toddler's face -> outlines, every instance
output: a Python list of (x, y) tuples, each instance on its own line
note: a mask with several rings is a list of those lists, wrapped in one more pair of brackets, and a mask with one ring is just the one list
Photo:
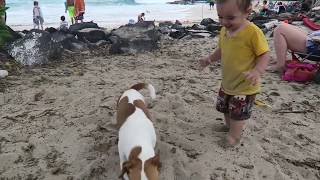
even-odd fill
[(245, 13), (241, 11), (240, 10), (235, 0), (229, 0), (223, 3), (218, 3), (217, 5), (217, 9), (219, 20), (222, 26), (224, 26), (227, 30), (232, 32), (238, 30), (241, 26), (244, 22), (245, 23), (249, 13)]

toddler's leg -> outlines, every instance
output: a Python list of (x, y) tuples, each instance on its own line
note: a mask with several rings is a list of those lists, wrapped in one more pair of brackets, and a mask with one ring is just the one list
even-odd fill
[(226, 127), (229, 128), (230, 128), (230, 116), (228, 114), (224, 114), (225, 122)]
[(251, 117), (252, 109), (253, 104), (255, 99), (255, 95), (248, 95), (246, 96), (235, 96), (231, 97), (229, 102), (230, 128), (227, 138), (227, 143), (230, 145), (235, 145), (240, 142), (241, 134), (246, 122), (244, 121), (247, 120)]
[(245, 124), (245, 121), (242, 121), (230, 119), (230, 128), (227, 138), (227, 143), (230, 145), (235, 145), (239, 143), (241, 138), (241, 134)]

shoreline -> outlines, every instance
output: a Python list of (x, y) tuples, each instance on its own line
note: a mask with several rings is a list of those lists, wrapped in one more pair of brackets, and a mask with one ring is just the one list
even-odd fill
[[(183, 24), (187, 25), (196, 23), (200, 23), (202, 19), (206, 18), (210, 18), (216, 21), (218, 21), (216, 9), (210, 10), (209, 8), (209, 4), (205, 3), (197, 3), (184, 10), (182, 10), (182, 13), (186, 16), (182, 18), (170, 19), (171, 18), (165, 19), (152, 19), (152, 17), (148, 17), (148, 13), (146, 16), (146, 20), (148, 21), (153, 20), (157, 23), (166, 21), (170, 21), (174, 22), (178, 20)], [(99, 20), (95, 21), (93, 19), (93, 22), (98, 24), (101, 28), (102, 27), (109, 29), (114, 29), (119, 27), (128, 23), (129, 18), (127, 22), (122, 20), (117, 22), (113, 21), (103, 21)], [(13, 30), (18, 31), (29, 30), (33, 28), (33, 24), (25, 25), (13, 24), (7, 21), (7, 25), (11, 27)], [(55, 22), (57, 23), (44, 23), (44, 29), (49, 27), (53, 27), (55, 28), (59, 27), (59, 22)], [(91, 22), (90, 15), (87, 19), (85, 15), (84, 23), (85, 22)], [(68, 19), (68, 24), (70, 25), (71, 24), (69, 18), (66, 19)], [(176, 5), (171, 5), (174, 6)]]

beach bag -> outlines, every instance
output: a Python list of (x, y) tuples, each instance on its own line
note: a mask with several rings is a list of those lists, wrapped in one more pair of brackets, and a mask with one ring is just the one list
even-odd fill
[(305, 82), (311, 81), (314, 80), (316, 74), (319, 68), (320, 67), (316, 64), (312, 64), (305, 62), (301, 62), (297, 60), (291, 60), (286, 63), (286, 68), (284, 73), (282, 76), (282, 80), (288, 81)]

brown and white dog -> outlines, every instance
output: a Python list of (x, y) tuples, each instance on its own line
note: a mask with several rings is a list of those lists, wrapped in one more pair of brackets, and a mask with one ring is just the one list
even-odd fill
[(119, 129), (119, 135), (118, 148), (120, 159), (121, 175), (118, 177), (127, 180), (158, 180), (159, 178), (160, 156), (154, 150), (156, 143), (156, 133), (147, 108), (145, 102), (143, 95), (137, 92), (142, 89), (148, 89), (150, 93), (151, 98), (155, 100), (156, 96), (154, 87), (150, 84), (140, 83), (131, 87), (129, 90), (125, 91), (119, 99), (117, 105), (117, 126)]

